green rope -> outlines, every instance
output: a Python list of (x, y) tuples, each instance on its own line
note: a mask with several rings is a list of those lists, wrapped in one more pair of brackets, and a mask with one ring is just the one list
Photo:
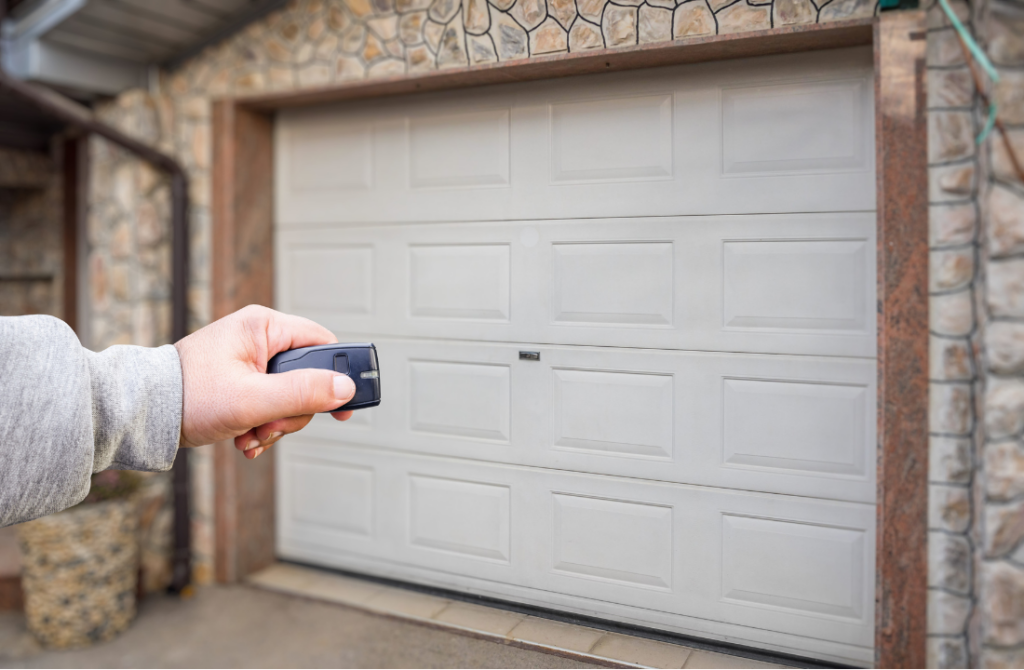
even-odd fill
[[(1000, 81), (999, 75), (984, 52), (963, 25), (951, 8), (946, 0), (937, 0), (954, 27), (974, 58), (981, 66), (994, 84)], [(997, 113), (996, 103), (990, 97), (987, 122), (976, 139), (976, 143), (980, 145), (990, 134), (995, 124)]]
[(990, 98), (989, 105), (989, 114), (986, 123), (981, 132), (976, 139), (976, 144), (980, 145), (988, 136), (994, 127), (996, 119), (996, 104)]

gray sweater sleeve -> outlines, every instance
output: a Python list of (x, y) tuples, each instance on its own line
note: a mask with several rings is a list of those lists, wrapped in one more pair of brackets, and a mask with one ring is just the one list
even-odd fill
[(178, 447), (182, 412), (182, 378), (179, 358), (173, 345), (154, 348), (115, 345), (98, 354), (83, 348), (72, 330), (60, 320), (46, 316), (0, 317), (0, 526), (12, 525), (64, 509), (81, 501), (88, 494), (91, 474), (105, 469), (168, 470), (172, 465)]

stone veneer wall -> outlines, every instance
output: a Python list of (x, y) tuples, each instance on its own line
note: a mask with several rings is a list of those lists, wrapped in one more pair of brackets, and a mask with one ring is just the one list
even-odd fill
[[(978, 156), (979, 203), (982, 223), (980, 276), (983, 295), (976, 303), (982, 327), (974, 345), (980, 352), (980, 375), (984, 390), (979, 445), (972, 496), (976, 577), (975, 611), (970, 625), (970, 662), (988, 667), (1024, 667), (1024, 427), (1024, 184), (1013, 170), (1001, 136), (994, 132)], [(975, 18), (990, 56), (1003, 79), (992, 93), (1018, 159), (1024, 163), (1024, 3), (1019, 0), (992, 0), (975, 10)], [(980, 128), (984, 118), (978, 113), (975, 125)]]
[(15, 316), (29, 314), (48, 314), (61, 317), (63, 309), (62, 207), (62, 181), (59, 166), (48, 154), (0, 148), (0, 316)]
[[(978, 148), (972, 140), (984, 120), (981, 105), (951, 28), (932, 0), (923, 0), (928, 9), (928, 76), (932, 343), (930, 544), (929, 665), (941, 667), (1024, 665), (1024, 507), (1024, 292), (1024, 188), (1012, 178), (995, 136)], [(873, 15), (874, 0), (737, 0), (613, 0), (297, 0), (208, 49), (174, 72), (164, 73), (159, 91), (126, 93), (107, 108), (130, 132), (151, 133), (147, 139), (178, 155), (189, 171), (192, 187), (193, 266), (190, 289), (191, 326), (200, 326), (210, 319), (210, 100), (215, 97), (321, 86), (367, 78), (402, 75), (564, 52)], [(987, 44), (1006, 81), (996, 91), (1005, 121), (1013, 126), (1019, 154), (1024, 155), (1024, 11), (1018, 0), (956, 0), (955, 10)], [(208, 449), (193, 451), (195, 574), (200, 583), (213, 578), (212, 457)], [(155, 188), (148, 197), (136, 191), (137, 202), (159, 201), (153, 181), (140, 178), (135, 189)], [(116, 327), (96, 324), (98, 331), (138, 334), (123, 316)], [(113, 236), (98, 241), (97, 252), (112, 258)], [(162, 208), (158, 222), (166, 240), (167, 219)], [(113, 192), (97, 189), (95, 200), (110, 198)], [(116, 321), (113, 310), (96, 319)], [(129, 289), (137, 301), (145, 290)], [(157, 120), (132, 122), (133, 115)]]
[[(953, 30), (935, 5), (929, 12), (928, 48), (931, 278), (930, 544), (929, 665), (933, 667), (1023, 667), (1024, 663), (1024, 454), (1020, 438), (1024, 427), (1024, 189), (1011, 168), (1001, 137), (995, 132), (979, 147), (973, 140), (984, 124), (986, 113)], [(1024, 161), (1024, 2), (1003, 0), (980, 0), (956, 6), (958, 14), (986, 48), (1003, 80), (992, 92), (1019, 156)]]
[[(930, 286), (931, 356), (929, 562), (928, 665), (932, 667), (968, 667), (968, 625), (976, 593), (973, 561), (978, 529), (973, 525), (971, 499), (974, 489), (977, 422), (974, 401), (981, 389), (977, 362), (979, 325), (975, 317), (975, 304), (978, 299), (979, 218), (976, 185), (978, 157), (974, 139), (978, 129), (976, 120), (978, 99), (956, 34), (937, 5), (931, 6), (928, 16), (928, 79), (930, 191)], [(973, 29), (978, 19), (966, 4), (955, 5), (959, 17)]]

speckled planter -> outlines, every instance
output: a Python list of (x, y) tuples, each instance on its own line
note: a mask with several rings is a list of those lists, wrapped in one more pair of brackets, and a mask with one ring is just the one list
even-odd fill
[(21, 525), (18, 529), (23, 555), (22, 580), (28, 629), (46, 646), (52, 648), (80, 647), (113, 638), (129, 626), (136, 613), (136, 590), (139, 556), (137, 534), (137, 513), (135, 500), (129, 499), (84, 505)]

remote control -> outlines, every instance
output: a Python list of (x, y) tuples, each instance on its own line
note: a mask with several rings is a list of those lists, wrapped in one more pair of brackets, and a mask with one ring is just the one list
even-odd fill
[(344, 343), (306, 347), (280, 352), (269, 360), (267, 374), (281, 373), (296, 369), (309, 368), (327, 369), (348, 375), (355, 383), (356, 392), (351, 401), (332, 411), (345, 410), (353, 410), (374, 407), (380, 404), (381, 396), (378, 360), (375, 346), (371, 343)]

